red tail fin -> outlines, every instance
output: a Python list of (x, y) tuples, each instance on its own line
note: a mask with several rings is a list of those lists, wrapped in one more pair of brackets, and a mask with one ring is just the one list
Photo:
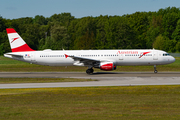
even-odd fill
[(9, 41), (11, 48), (12, 52), (16, 52), (31, 51), (35, 51), (29, 47), (26, 43), (19, 35), (13, 28), (7, 28), (6, 30), (8, 35)]

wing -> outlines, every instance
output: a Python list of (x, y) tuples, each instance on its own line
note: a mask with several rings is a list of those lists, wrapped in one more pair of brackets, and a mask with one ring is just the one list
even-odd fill
[(74, 65), (81, 66), (95, 66), (101, 64), (99, 63), (103, 61), (101, 60), (100, 60), (88, 58), (75, 56), (65, 54), (66, 59), (68, 57), (69, 57), (73, 59), (74, 59), (75, 62)]

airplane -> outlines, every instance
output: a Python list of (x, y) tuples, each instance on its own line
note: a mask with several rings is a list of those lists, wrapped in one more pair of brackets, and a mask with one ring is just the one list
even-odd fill
[(7, 32), (10, 45), (12, 52), (6, 53), (3, 55), (6, 57), (21, 61), (27, 62), (33, 64), (45, 65), (50, 66), (84, 66), (89, 68), (86, 71), (87, 74), (93, 74), (94, 70), (93, 68), (98, 68), (102, 70), (109, 71), (116, 70), (117, 66), (128, 66), (147, 65), (154, 65), (154, 73), (157, 73), (156, 65), (163, 65), (173, 63), (176, 59), (170, 55), (166, 52), (161, 50), (149, 49), (139, 49), (141, 50), (136, 49), (116, 50), (55, 50), (47, 49), (40, 51), (36, 51), (30, 48), (26, 43), (20, 36), (13, 28), (7, 28), (6, 30)]

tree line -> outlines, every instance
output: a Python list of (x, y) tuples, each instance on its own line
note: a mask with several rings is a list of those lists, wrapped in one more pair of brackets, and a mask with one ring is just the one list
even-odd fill
[(48, 49), (59, 50), (66, 49), (64, 50), (98, 49), (151, 49), (153, 48), (163, 50), (169, 52), (180, 52), (180, 8), (173, 7), (169, 7), (164, 9), (160, 9), (156, 12), (136, 12), (132, 14), (128, 14), (121, 16), (102, 16), (94, 17), (90, 16), (81, 18), (76, 18), (69, 13), (54, 14), (50, 17), (46, 18), (41, 15), (37, 15), (33, 18), (29, 17), (16, 19), (6, 19), (0, 16), (0, 55), (7, 52), (11, 51), (6, 31), (6, 28), (14, 28), (21, 36), (32, 49), (39, 50)]

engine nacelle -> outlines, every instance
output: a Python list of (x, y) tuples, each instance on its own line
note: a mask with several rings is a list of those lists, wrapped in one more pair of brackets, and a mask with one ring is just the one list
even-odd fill
[(100, 63), (100, 69), (102, 70), (109, 71), (117, 69), (116, 68), (116, 67), (113, 62), (102, 62), (104, 63)]

